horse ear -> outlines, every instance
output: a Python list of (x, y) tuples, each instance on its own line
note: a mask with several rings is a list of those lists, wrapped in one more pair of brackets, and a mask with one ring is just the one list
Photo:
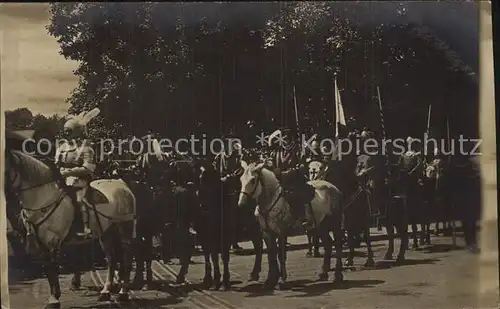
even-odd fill
[(245, 161), (241, 160), (240, 163), (242, 168), (246, 170), (248, 167), (248, 165)]

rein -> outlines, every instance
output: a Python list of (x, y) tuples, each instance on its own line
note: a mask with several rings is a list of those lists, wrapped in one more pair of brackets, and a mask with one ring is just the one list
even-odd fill
[[(46, 252), (50, 252), (39, 238), (37, 232), (39, 227), (48, 220), (48, 219), (58, 208), (61, 204), (62, 200), (67, 196), (67, 192), (64, 190), (60, 190), (60, 194), (51, 202), (45, 205), (35, 209), (25, 208), (22, 203), (19, 203), (21, 210), (21, 216), (25, 222), (31, 226), (37, 241)], [(19, 186), (21, 186), (21, 173), (19, 170), (23, 168), (21, 164), (21, 159), (15, 154), (9, 151), (8, 154), (10, 156), (12, 164), (11, 171), (14, 171), (15, 175), (13, 178), (9, 179), (11, 184), (9, 189), (14, 196), (19, 199), (22, 194), (26, 192), (58, 181), (52, 177), (49, 181), (34, 185), (23, 188), (16, 188), (15, 184), (19, 179)], [(38, 211), (44, 214), (37, 222), (32, 222), (27, 218), (26, 213), (29, 212), (33, 213)], [(31, 233), (29, 228), (28, 230), (28, 235)]]
[[(257, 179), (258, 180), (253, 190), (249, 193), (244, 191), (240, 191), (241, 194), (245, 195), (249, 198), (254, 201), (259, 205), (260, 200), (255, 200), (254, 195), (257, 190), (259, 185), (264, 186), (262, 179), (262, 173), (263, 172), (259, 171)], [(267, 217), (267, 214), (269, 214), (277, 204), (279, 200), (283, 197), (283, 190), (280, 190), (280, 193), (271, 205), (269, 209), (265, 211), (263, 210), (259, 211), (261, 212), (263, 216)], [(279, 184), (269, 193), (273, 194), (278, 190), (283, 187)]]
[[(9, 179), (9, 180), (11, 184), (15, 184), (18, 180), (20, 181), (20, 173), (16, 167), (20, 168), (18, 169), (23, 169), (20, 163), (16, 161), (17, 158), (19, 162), (21, 160), (18, 156), (13, 153), (9, 151), (8, 153), (11, 158), (12, 164), (13, 165), (12, 169), (15, 173), (13, 178)], [(11, 186), (11, 191), (16, 194), (14, 195), (19, 195), (24, 192), (27, 191), (41, 187), (55, 182), (58, 180), (54, 179), (51, 179), (48, 181), (33, 185), (23, 188), (15, 188), (15, 186)]]

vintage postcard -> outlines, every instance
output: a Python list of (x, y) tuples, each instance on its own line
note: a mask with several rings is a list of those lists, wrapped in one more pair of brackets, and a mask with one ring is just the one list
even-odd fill
[(499, 308), (496, 133), (491, 2), (485, 1), (351, 1), (302, 2), (34, 3), (0, 4), (1, 97), (0, 220), (1, 303), (3, 308), (259, 308), (266, 309), (297, 308)]

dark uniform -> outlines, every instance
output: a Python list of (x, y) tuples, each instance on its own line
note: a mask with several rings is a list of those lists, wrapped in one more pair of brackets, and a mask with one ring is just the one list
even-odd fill
[[(220, 173), (221, 178), (224, 183), (223, 187), (224, 193), (224, 197), (231, 199), (230, 204), (236, 204), (240, 190), (241, 184), (239, 178), (243, 173), (243, 169), (241, 166), (241, 159), (237, 150), (229, 154), (221, 153), (215, 158), (214, 165), (215, 169)], [(232, 246), (234, 250), (240, 250), (241, 248), (237, 243), (243, 231), (243, 225), (238, 223), (243, 216), (239, 209), (235, 209), (234, 216), (235, 222), (236, 222), (234, 231), (236, 232)]]
[(301, 145), (296, 142), (292, 142), (285, 145), (275, 145), (271, 152), (273, 161), (273, 165), (272, 170), (281, 184), (285, 192), (285, 197), (291, 206), (292, 211), (297, 218), (303, 218), (303, 225), (306, 229), (310, 229), (314, 228), (314, 222), (310, 203), (314, 197), (315, 191), (313, 187), (307, 183), (308, 179), (307, 175), (308, 169), (305, 159), (301, 152)]
[(481, 183), (479, 167), (477, 162), (475, 162), (474, 158), (460, 155), (455, 156), (455, 163), (451, 171), (451, 186), (454, 203), (457, 207), (458, 212), (464, 228), (464, 235), (467, 246), (474, 250), (476, 249), (477, 243), (477, 223), (480, 219), (481, 213)]

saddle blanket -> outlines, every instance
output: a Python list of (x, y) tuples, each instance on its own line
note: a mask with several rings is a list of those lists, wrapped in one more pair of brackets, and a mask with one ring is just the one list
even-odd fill
[[(119, 180), (113, 179), (104, 179), (102, 180), (97, 180), (90, 183), (90, 190), (93, 191), (89, 196), (89, 201), (95, 205), (97, 212), (109, 217), (114, 221), (123, 221), (134, 220), (136, 212), (135, 197), (124, 181), (120, 179)], [(133, 203), (129, 203), (132, 198)], [(115, 208), (110, 206), (115, 205)]]

